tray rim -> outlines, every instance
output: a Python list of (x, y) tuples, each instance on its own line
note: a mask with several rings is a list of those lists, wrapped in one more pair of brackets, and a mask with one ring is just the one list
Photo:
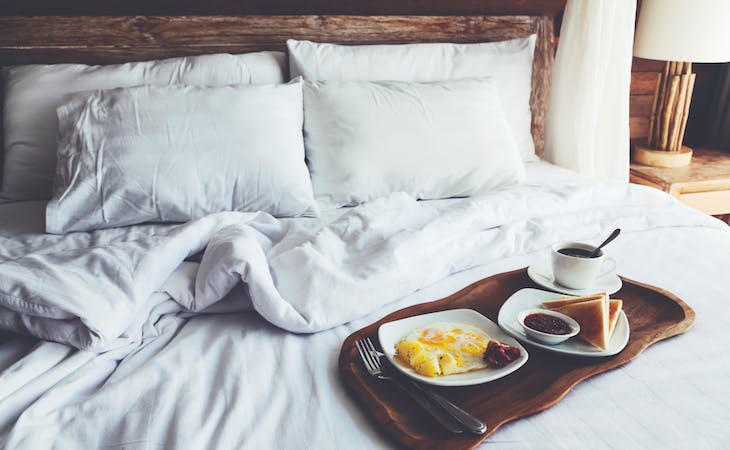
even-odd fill
[[(508, 277), (521, 274), (527, 279), (527, 266), (514, 270), (494, 274), (476, 281), (446, 297), (405, 307), (387, 314), (377, 321), (353, 332), (343, 341), (338, 358), (338, 374), (350, 397), (355, 398), (362, 412), (375, 426), (377, 430), (385, 435), (392, 442), (401, 447), (408, 444), (397, 437), (404, 434), (404, 430), (398, 426), (394, 418), (382, 404), (378, 403), (381, 413), (389, 419), (382, 421), (376, 420), (376, 415), (367, 403), (365, 392), (360, 385), (354, 387), (352, 378), (347, 371), (347, 363), (351, 360), (350, 356), (354, 350), (354, 340), (362, 336), (364, 331), (370, 329), (366, 336), (377, 339), (377, 329), (384, 323), (406, 317), (405, 312), (416, 307), (427, 308), (439, 306), (431, 312), (449, 309), (448, 303), (472, 292), (487, 280), (496, 277)], [(696, 313), (690, 306), (674, 294), (662, 288), (620, 276), (624, 284), (631, 284), (656, 293), (674, 302), (684, 312), (684, 319), (665, 327), (659, 332), (653, 335), (651, 341), (643, 342), (629, 358), (616, 364), (612, 364), (598, 372), (587, 371), (585, 367), (570, 372), (575, 376), (564, 385), (561, 393), (528, 413), (493, 424), (489, 424), (488, 432), (482, 436), (455, 435), (454, 440), (465, 444), (457, 448), (474, 448), (489, 437), (503, 424), (547, 409), (558, 403), (578, 384), (595, 375), (601, 374), (626, 364), (636, 358), (647, 348), (655, 343), (688, 332), (695, 323)], [(622, 353), (598, 360), (615, 362), (614, 358)], [(626, 347), (630, 346), (632, 342), (630, 337)], [(516, 290), (531, 286), (527, 285)]]

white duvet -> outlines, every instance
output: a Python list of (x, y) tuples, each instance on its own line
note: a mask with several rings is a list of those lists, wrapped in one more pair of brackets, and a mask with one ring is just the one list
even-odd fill
[[(310, 334), (362, 318), (373, 321), (384, 306), (457, 272), (479, 266), (505, 270), (501, 261), (512, 261), (562, 240), (594, 240), (620, 226), (627, 241), (636, 232), (711, 229), (723, 246), (730, 248), (730, 236), (724, 223), (695, 212), (656, 190), (626, 184), (573, 181), (522, 186), (475, 198), (444, 202), (417, 202), (400, 193), (349, 210), (331, 222), (314, 219), (278, 220), (264, 214), (223, 213), (180, 226), (142, 226), (63, 236), (31, 235), (0, 239), (0, 326), (85, 350), (80, 352), (58, 344), (42, 344), (25, 359), (16, 357), (34, 345), (22, 340), (0, 357), (0, 419), (1, 438), (11, 447), (100, 447), (131, 448), (186, 447), (190, 448), (283, 447), (370, 446), (379, 441), (362, 417), (342, 413), (340, 403), (347, 403), (339, 387), (332, 393), (320, 393), (322, 366), (327, 367), (327, 386), (340, 386), (332, 371), (341, 340), (364, 321), (315, 335), (308, 342), (329, 342), (314, 354), (303, 354), (302, 339), (277, 329)], [(200, 313), (226, 312), (212, 324)], [(266, 326), (252, 314), (233, 314), (253, 310), (274, 326)], [(204, 388), (197, 390), (185, 383), (190, 379)], [(420, 301), (417, 293), (408, 303)], [(276, 348), (274, 358), (265, 352)]]
[[(155, 308), (169, 299), (151, 294), (166, 291), (177, 304), (168, 312), (187, 311), (198, 312), (213, 306), (242, 282), (248, 294), (232, 299), (244, 310), (249, 300), (260, 315), (276, 326), (292, 332), (317, 332), (355, 319), (453, 273), (508, 256), (530, 252), (561, 240), (588, 239), (619, 226), (626, 232), (658, 227), (692, 225), (719, 226), (717, 221), (699, 214), (687, 214), (687, 208), (653, 190), (624, 184), (576, 182), (539, 187), (527, 185), (438, 207), (414, 200), (404, 194), (395, 194), (350, 210), (326, 226), (315, 220), (278, 220), (265, 213), (220, 213), (177, 227), (147, 227), (29, 238), (14, 246), (4, 246), (0, 256), (0, 320), (1, 327), (91, 351), (103, 351), (139, 342), (144, 323), (156, 318)], [(185, 259), (202, 252), (199, 264), (185, 263)]]

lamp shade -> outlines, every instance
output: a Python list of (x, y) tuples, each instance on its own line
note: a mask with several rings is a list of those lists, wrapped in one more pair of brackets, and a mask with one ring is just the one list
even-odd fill
[(730, 62), (730, 0), (643, 0), (635, 34), (634, 55), (639, 57), (669, 61), (702, 62)]

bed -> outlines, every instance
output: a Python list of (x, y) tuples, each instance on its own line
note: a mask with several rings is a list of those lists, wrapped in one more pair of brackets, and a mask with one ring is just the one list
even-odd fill
[[(730, 393), (726, 383), (730, 363), (727, 355), (730, 279), (725, 275), (730, 234), (726, 225), (683, 206), (660, 191), (620, 183), (591, 180), (541, 161), (525, 162), (525, 183), (471, 198), (422, 201), (396, 194), (355, 208), (321, 208), (320, 218), (275, 219), (264, 215), (218, 215), (186, 225), (138, 225), (64, 236), (46, 234), (46, 199), (0, 203), (0, 253), (6, 298), (27, 267), (58, 276), (35, 280), (36, 294), (54, 300), (53, 289), (65, 288), (75, 296), (64, 310), (47, 313), (3, 307), (3, 330), (24, 330), (27, 334), (3, 331), (0, 349), (0, 441), (9, 448), (387, 448), (395, 444), (374, 425), (343, 386), (336, 368), (340, 345), (349, 334), (397, 309), (446, 296), (484, 277), (547, 260), (549, 244), (567, 239), (597, 243), (618, 225), (624, 233), (610, 248), (622, 276), (661, 287), (679, 296), (697, 312), (697, 322), (689, 333), (654, 345), (632, 363), (581, 383), (553, 408), (503, 426), (485, 442), (504, 448), (718, 448), (726, 443)], [(282, 49), (287, 38), (351, 44), (494, 41), (537, 34), (531, 94), (531, 132), (538, 156), (542, 148), (553, 39), (553, 16), (291, 16), (19, 17), (0, 17), (0, 27), (6, 30), (0, 65), (63, 62), (110, 63), (225, 51), (233, 53)], [(136, 277), (109, 276), (103, 265), (75, 264), (67, 255), (87, 256), (87, 250), (117, 251), (121, 245), (130, 265), (146, 269)], [(259, 246), (239, 248), (237, 238), (213, 240), (217, 231), (238, 225)], [(301, 267), (317, 268), (335, 260), (332, 272), (351, 281), (338, 285), (330, 277), (302, 274)], [(312, 253), (293, 254), (309, 243), (319, 250), (348, 249), (323, 263)], [(205, 290), (205, 275), (236, 286), (217, 295)], [(271, 265), (251, 263), (262, 250)], [(205, 247), (223, 252), (206, 260)], [(67, 283), (70, 268), (80, 277)], [(370, 297), (351, 288), (371, 289)], [(270, 271), (277, 282), (265, 281)]]

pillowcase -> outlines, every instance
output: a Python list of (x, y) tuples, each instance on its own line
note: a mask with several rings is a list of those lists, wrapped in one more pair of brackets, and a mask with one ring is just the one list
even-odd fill
[(182, 222), (220, 211), (263, 211), (279, 217), (316, 214), (316, 205), (304, 156), (302, 129), (303, 114), (301, 80), (281, 85), (211, 87), (173, 86), (161, 87), (145, 86), (78, 94), (58, 109), (60, 129), (56, 191), (46, 210), (46, 226), (49, 233), (90, 230), (148, 222)]
[(438, 81), (492, 76), (497, 86), (504, 110), (524, 161), (537, 160), (531, 132), (531, 115), (530, 102), (532, 79), (532, 67), (536, 36), (532, 36), (499, 42), (468, 44), (431, 43), (420, 44), (348, 46), (292, 40), (287, 41), (291, 77), (301, 76), (309, 80), (333, 80), (366, 81), (388, 80), (399, 81)]
[(105, 66), (90, 66), (78, 64), (28, 65), (5, 68), (4, 139), (5, 152), (0, 201), (47, 199), (51, 198), (56, 162), (56, 140), (58, 129), (56, 110), (63, 102), (65, 96), (75, 92), (143, 85), (169, 85), (176, 84), (200, 86), (222, 86), (236, 84), (266, 84), (281, 83), (285, 81), (286, 54), (280, 52), (262, 52), (240, 55), (216, 54)]
[(305, 120), (304, 124), (306, 152), (315, 193), (318, 200), (332, 207), (358, 204), (394, 192), (405, 192), (418, 199), (432, 199), (469, 196), (524, 180), (524, 168), (513, 136), (504, 114), (494, 82), (488, 78), (424, 83), (400, 82), (393, 81), (373, 82), (332, 81), (304, 82)]

